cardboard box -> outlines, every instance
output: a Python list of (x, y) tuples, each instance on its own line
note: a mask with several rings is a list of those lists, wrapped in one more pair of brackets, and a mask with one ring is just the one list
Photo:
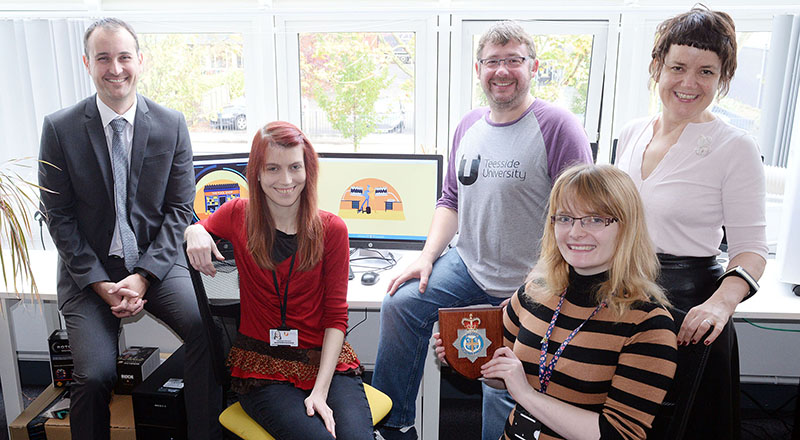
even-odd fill
[(50, 354), (51, 372), (53, 382), (58, 388), (72, 383), (73, 360), (66, 330), (62, 329), (56, 329), (48, 339), (49, 350)]
[(159, 347), (148, 347), (134, 346), (128, 348), (118, 356), (117, 363), (117, 382), (114, 391), (117, 394), (131, 394), (134, 387), (141, 383), (160, 365)]
[(9, 425), (10, 440), (26, 440), (45, 439), (44, 423), (47, 419), (40, 418), (39, 415), (50, 407), (54, 401), (60, 397), (67, 389), (56, 387), (51, 384)]
[[(131, 395), (112, 395), (112, 399), (110, 405), (110, 426), (111, 440), (136, 440)], [(47, 440), (71, 440), (70, 434), (69, 417), (62, 420), (56, 419), (48, 419), (45, 425), (45, 429)]]

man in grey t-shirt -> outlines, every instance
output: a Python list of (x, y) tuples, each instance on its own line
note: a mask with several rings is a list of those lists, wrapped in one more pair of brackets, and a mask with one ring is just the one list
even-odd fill
[[(475, 304), (500, 304), (520, 286), (537, 259), (551, 185), (561, 171), (572, 164), (592, 162), (588, 141), (581, 125), (571, 113), (530, 95), (530, 83), (538, 67), (532, 38), (515, 22), (498, 22), (480, 38), (475, 68), (490, 107), (472, 110), (462, 119), (455, 133), (442, 196), (438, 202), (426, 244), (419, 258), (391, 282), (381, 310), (381, 329), (376, 366), (372, 384), (393, 398), (393, 408), (380, 433), (385, 439), (414, 438), (415, 403), (433, 324), (437, 321), (439, 307), (457, 307)], [(484, 385), (483, 440), (496, 440), (502, 433), (505, 420), (513, 405), (505, 391), (499, 392)], [(441, 255), (457, 231), (458, 237), (455, 248)]]

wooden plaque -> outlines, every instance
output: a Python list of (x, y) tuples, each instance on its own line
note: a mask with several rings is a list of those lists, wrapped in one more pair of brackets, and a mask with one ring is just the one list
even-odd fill
[(445, 308), (439, 309), (439, 326), (447, 363), (460, 374), (471, 379), (476, 379), (481, 376), (480, 367), (492, 358), (494, 351), (503, 345), (503, 311), (502, 307), (482, 306), (480, 307)]

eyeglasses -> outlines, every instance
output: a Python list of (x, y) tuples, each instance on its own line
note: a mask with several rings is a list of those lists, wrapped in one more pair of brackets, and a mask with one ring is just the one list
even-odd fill
[(521, 67), (523, 64), (530, 57), (520, 56), (515, 56), (513, 57), (504, 58), (498, 59), (493, 58), (485, 59), (480, 59), (478, 62), (482, 65), (488, 69), (495, 69), (499, 68), (501, 64), (505, 64), (507, 68), (513, 69)]
[(553, 215), (551, 218), (551, 223), (560, 228), (572, 228), (576, 220), (579, 220), (582, 228), (587, 231), (597, 232), (604, 229), (612, 223), (620, 221), (617, 218), (596, 216), (574, 217), (566, 215)]

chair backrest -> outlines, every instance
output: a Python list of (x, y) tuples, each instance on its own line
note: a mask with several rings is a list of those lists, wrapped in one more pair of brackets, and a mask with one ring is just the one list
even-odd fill
[[(683, 438), (699, 385), (704, 372), (711, 347), (701, 343), (678, 346), (678, 356), (676, 372), (672, 383), (654, 421), (649, 439), (663, 439), (678, 440)], [(687, 313), (671, 307), (670, 312), (674, 319), (676, 331), (680, 328)], [(703, 338), (709, 335), (710, 331)]]
[[(225, 364), (228, 352), (238, 327), (239, 312), (238, 289), (238, 274), (235, 264), (231, 261), (226, 260), (222, 265), (215, 264), (217, 268), (217, 275), (213, 277), (202, 274), (188, 264), (188, 268), (195, 293), (202, 321), (205, 327), (211, 350), (215, 378), (218, 384), (228, 389), (230, 381), (230, 373)], [(209, 300), (209, 294), (215, 299)], [(235, 298), (231, 293), (235, 291)], [(216, 299), (221, 297), (225, 299)]]

